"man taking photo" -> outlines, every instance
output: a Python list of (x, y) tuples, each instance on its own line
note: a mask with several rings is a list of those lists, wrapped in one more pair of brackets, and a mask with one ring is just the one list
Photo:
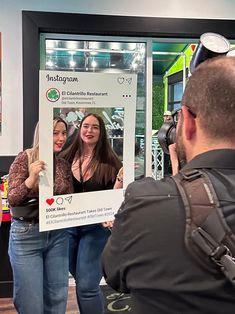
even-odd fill
[[(104, 273), (107, 283), (116, 291), (131, 293), (133, 305), (132, 310), (133, 314), (230, 314), (235, 313), (235, 287), (221, 271), (203, 267), (190, 253), (185, 243), (186, 214), (184, 202), (174, 180), (170, 176), (158, 181), (148, 178), (132, 183), (127, 187), (124, 201), (119, 211), (116, 215), (112, 232), (103, 254), (103, 265)], [(179, 172), (196, 169), (206, 171), (214, 188), (227, 224), (235, 235), (235, 57), (218, 57), (204, 62), (195, 69), (186, 86), (182, 100), (182, 106), (178, 113), (176, 135), (176, 150), (177, 156), (172, 156), (174, 173), (181, 168)]]

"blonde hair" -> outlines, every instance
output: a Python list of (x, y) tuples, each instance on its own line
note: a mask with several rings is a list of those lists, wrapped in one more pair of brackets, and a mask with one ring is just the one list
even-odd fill
[[(28, 165), (29, 165), (39, 159), (39, 122), (37, 122), (34, 132), (32, 147), (28, 149), (26, 149), (26, 152), (28, 156)], [(53, 129), (54, 129), (57, 123), (62, 122), (65, 126), (67, 131), (67, 124), (62, 118), (58, 117), (53, 120)]]
[(26, 152), (28, 156), (28, 165), (32, 164), (34, 162), (39, 159), (39, 122), (37, 122), (34, 132), (32, 147), (28, 149), (26, 149)]

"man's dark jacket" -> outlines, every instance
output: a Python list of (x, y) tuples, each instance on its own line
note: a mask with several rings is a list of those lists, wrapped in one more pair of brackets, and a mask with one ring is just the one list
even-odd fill
[[(172, 179), (169, 177), (158, 182), (148, 178), (130, 184), (126, 190), (125, 199), (116, 217), (112, 234), (105, 248), (102, 259), (104, 274), (108, 284), (116, 290), (131, 293), (133, 305), (132, 314), (235, 314), (235, 287), (220, 273), (210, 272), (202, 268), (190, 254), (184, 244), (185, 222), (185, 211), (183, 203), (176, 186)], [(185, 168), (190, 169), (204, 169), (208, 172), (221, 204), (228, 224), (235, 234), (235, 150), (215, 150), (199, 155), (189, 162)]]

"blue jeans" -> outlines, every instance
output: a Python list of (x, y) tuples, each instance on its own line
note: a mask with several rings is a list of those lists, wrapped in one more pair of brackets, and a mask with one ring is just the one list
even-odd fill
[(68, 237), (67, 230), (57, 230), (45, 232), (39, 232), (39, 225), (21, 221), (13, 220), (11, 226), (9, 244), (9, 253), (11, 265), (13, 270), (14, 288), (14, 292), (13, 299), (16, 310), (21, 314), (64, 314), (66, 309), (68, 290)]
[(69, 266), (70, 272), (73, 276), (76, 282), (76, 288), (77, 300), (80, 311), (81, 314), (104, 314), (104, 307), (103, 296), (99, 284), (102, 277), (101, 264), (101, 255), (107, 240), (110, 234), (109, 230), (100, 224), (96, 224), (94, 225), (89, 225), (76, 227), (68, 229), (69, 235)]

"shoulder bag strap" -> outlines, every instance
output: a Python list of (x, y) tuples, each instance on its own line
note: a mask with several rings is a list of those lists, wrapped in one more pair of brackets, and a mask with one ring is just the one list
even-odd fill
[(235, 256), (235, 239), (234, 235), (226, 222), (216, 194), (210, 179), (206, 172), (204, 171), (194, 169), (192, 170), (186, 170), (182, 171), (177, 175), (171, 178), (175, 181), (178, 188), (185, 206), (186, 218), (185, 240), (186, 246), (189, 251), (203, 267), (205, 267), (210, 271), (218, 271), (219, 267), (225, 275), (235, 284), (235, 261), (233, 257)]

